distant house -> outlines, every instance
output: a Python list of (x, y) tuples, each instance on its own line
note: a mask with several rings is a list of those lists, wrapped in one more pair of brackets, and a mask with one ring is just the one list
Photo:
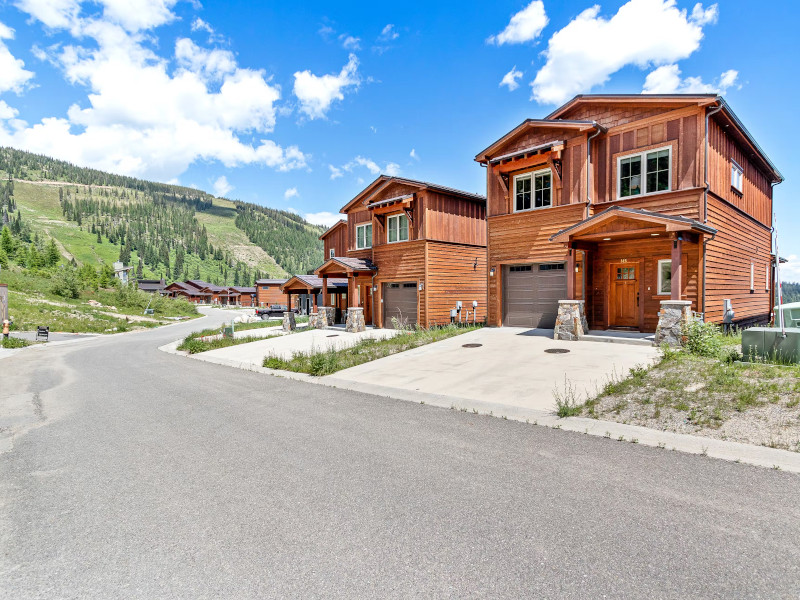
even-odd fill
[[(286, 304), (289, 308), (293, 308), (302, 314), (309, 314), (317, 311), (318, 307), (323, 306), (323, 278), (315, 275), (296, 275), (285, 282), (281, 287), (282, 294), (284, 294), (282, 304)], [(348, 280), (344, 278), (327, 278), (327, 293), (332, 299), (331, 304), (335, 309), (335, 322), (344, 324), (346, 317), (346, 303), (348, 287)]]
[(249, 287), (235, 286), (230, 288), (231, 292), (239, 293), (238, 300), (238, 305), (245, 307), (256, 306), (256, 287)]
[(166, 284), (164, 279), (157, 280), (151, 279), (142, 279), (138, 280), (138, 289), (149, 293), (165, 293)]
[(131, 270), (133, 270), (133, 267), (125, 267), (123, 263), (118, 261), (113, 263), (114, 273), (115, 278), (119, 279), (123, 285), (128, 285), (129, 279), (128, 275)]
[(194, 285), (188, 282), (175, 282), (169, 285), (164, 288), (165, 295), (175, 298), (182, 298), (194, 303), (211, 303), (211, 294)]
[(277, 304), (286, 304), (286, 297), (280, 287), (288, 281), (285, 279), (260, 279), (256, 281), (256, 302), (257, 306), (262, 307)]

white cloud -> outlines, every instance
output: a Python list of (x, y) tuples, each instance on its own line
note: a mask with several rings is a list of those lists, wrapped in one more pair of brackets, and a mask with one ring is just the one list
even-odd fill
[(337, 75), (328, 74), (321, 76), (314, 75), (308, 70), (294, 73), (294, 93), (300, 102), (300, 110), (311, 119), (324, 118), (334, 101), (344, 99), (343, 91), (349, 88), (358, 87), (360, 80), (357, 72), (358, 64), (357, 56), (351, 54), (347, 63)]
[(411, 158), (418, 161), (419, 159), (419, 157), (415, 150), (415, 149), (412, 148), (409, 155)]
[(213, 184), (213, 189), (216, 196), (221, 197), (225, 196), (235, 188), (228, 182), (227, 177), (223, 175), (218, 178)]
[(65, 117), (48, 117), (31, 126), (17, 121), (0, 121), (0, 145), (9, 145), (109, 171), (165, 181), (182, 174), (195, 160), (220, 161), (227, 167), (256, 163), (282, 170), (305, 167), (307, 158), (296, 146), (282, 147), (265, 137), (275, 126), (280, 90), (264, 72), (239, 67), (233, 55), (227, 51), (203, 49), (189, 40), (177, 40), (174, 63), (150, 49), (155, 40), (146, 32), (132, 32), (128, 29), (172, 20), (165, 11), (175, 2), (138, 0), (129, 6), (143, 8), (139, 17), (126, 16), (123, 2), (104, 0), (103, 18), (85, 18), (71, 4), (61, 1), (52, 6), (38, 0), (24, 0), (29, 13), (49, 27), (66, 29), (77, 41), (74, 45), (53, 46), (46, 51), (48, 59), (59, 66), (70, 85), (87, 88), (87, 99), (70, 106)]
[(21, 10), (29, 14), (49, 28), (69, 28), (76, 22), (81, 9), (80, 4), (80, 0), (16, 0), (15, 5)]
[(360, 156), (356, 156), (353, 160), (343, 166), (342, 169), (348, 172), (353, 172), (353, 170), (359, 167), (365, 168), (373, 175), (385, 174), (391, 176), (399, 175), (400, 171), (400, 167), (397, 163), (387, 162), (382, 169), (374, 160)]
[(394, 41), (399, 37), (399, 33), (395, 29), (394, 24), (387, 24), (382, 30), (380, 36), (379, 34), (378, 40), (383, 42)]
[(291, 187), (293, 188), (288, 188), (284, 193), (284, 198), (287, 199), (294, 197), (298, 197), (299, 193), (296, 187)]
[(722, 73), (718, 79), (711, 83), (704, 83), (701, 77), (691, 77), (681, 78), (681, 72), (677, 64), (672, 64), (659, 67), (648, 74), (644, 84), (643, 93), (650, 94), (687, 93), (724, 93), (737, 83), (738, 71), (731, 69)]
[(310, 223), (318, 225), (322, 225), (328, 227), (332, 226), (342, 218), (341, 214), (322, 211), (324, 212), (312, 213), (308, 213), (303, 216)]
[(333, 180), (339, 178), (343, 176), (342, 170), (340, 168), (336, 167), (333, 165), (328, 165), (329, 169), (331, 173), (330, 175), (330, 179)]
[(0, 100), (0, 120), (9, 120), (14, 118), (18, 115), (18, 111), (7, 104), (4, 101)]
[(516, 66), (514, 66), (511, 71), (504, 75), (499, 85), (500, 86), (506, 86), (509, 91), (515, 91), (519, 86), (519, 79), (521, 79), (523, 75), (522, 71), (517, 70)]
[(339, 35), (339, 40), (341, 43), (343, 48), (349, 50), (355, 51), (356, 50), (360, 50), (360, 38), (345, 34)]
[(583, 11), (562, 29), (553, 34), (544, 53), (546, 61), (531, 84), (532, 98), (541, 103), (556, 104), (564, 102), (576, 94), (590, 91), (592, 87), (605, 83), (611, 75), (627, 65), (634, 65), (640, 68), (670, 64), (687, 57), (699, 48), (703, 35), (703, 26), (713, 22), (712, 15), (716, 14), (716, 5), (704, 10), (701, 5), (696, 6), (690, 16), (686, 10), (677, 9), (675, 0), (628, 0), (610, 20), (600, 16), (600, 6), (596, 5)]
[(176, 16), (171, 10), (178, 0), (98, 0), (104, 6), (104, 17), (109, 21), (120, 25), (129, 31), (134, 32), (151, 28), (166, 24), (174, 20)]
[(703, 8), (702, 4), (698, 2), (694, 5), (691, 16), (691, 20), (701, 26), (709, 24), (715, 24), (717, 21), (719, 13), (717, 4), (712, 5), (706, 9)]
[(533, 0), (530, 4), (523, 9), (512, 16), (509, 23), (503, 31), (496, 35), (491, 36), (487, 39), (487, 43), (499, 45), (508, 44), (516, 44), (528, 42), (537, 38), (549, 21), (542, 0)]
[(191, 25), (191, 29), (193, 32), (198, 31), (204, 31), (210, 34), (214, 34), (214, 30), (209, 23), (198, 17), (196, 17), (193, 21)]
[(24, 69), (24, 63), (21, 59), (15, 58), (2, 40), (14, 38), (14, 31), (0, 21), (0, 93), (8, 91), (13, 91), (17, 93), (21, 93), (30, 79), (34, 76), (33, 72)]
[(782, 282), (800, 282), (800, 255), (792, 254), (786, 257), (787, 263), (780, 264), (780, 274)]

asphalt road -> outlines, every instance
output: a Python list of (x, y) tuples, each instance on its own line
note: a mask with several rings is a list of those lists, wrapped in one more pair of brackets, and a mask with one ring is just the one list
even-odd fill
[(0, 597), (7, 598), (717, 598), (799, 597), (800, 591), (800, 479), (794, 475), (476, 415), (440, 409), (240, 371), (158, 352), (157, 347), (186, 333), (192, 325), (183, 325), (26, 351), (0, 361), (0, 471)]

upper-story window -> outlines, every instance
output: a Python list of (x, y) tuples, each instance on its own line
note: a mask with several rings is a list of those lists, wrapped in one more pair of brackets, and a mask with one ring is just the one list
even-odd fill
[(668, 147), (618, 158), (618, 198), (671, 190), (671, 147)]
[(731, 160), (731, 184), (734, 189), (741, 193), (743, 190), (743, 169), (735, 162)]
[(409, 237), (409, 222), (407, 216), (402, 214), (388, 217), (387, 220), (387, 239), (389, 243), (408, 241)]
[(329, 258), (334, 258), (335, 254), (335, 250), (336, 249), (332, 248), (330, 249), (329, 250)]
[(515, 200), (514, 208), (515, 212), (528, 210), (538, 208), (550, 207), (552, 205), (551, 188), (552, 181), (550, 168), (538, 171), (514, 176), (514, 192)]
[(362, 225), (358, 225), (356, 228), (356, 245), (357, 249), (364, 249), (372, 247), (372, 223)]

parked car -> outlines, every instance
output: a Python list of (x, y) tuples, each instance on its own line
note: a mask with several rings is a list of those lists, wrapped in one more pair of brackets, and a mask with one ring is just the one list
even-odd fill
[[(287, 312), (288, 308), (286, 305), (280, 305), (276, 304), (265, 307), (260, 307), (255, 309), (255, 314), (260, 317), (264, 320), (277, 316), (282, 316), (284, 312)], [(296, 309), (291, 309), (295, 312), (296, 312)]]

